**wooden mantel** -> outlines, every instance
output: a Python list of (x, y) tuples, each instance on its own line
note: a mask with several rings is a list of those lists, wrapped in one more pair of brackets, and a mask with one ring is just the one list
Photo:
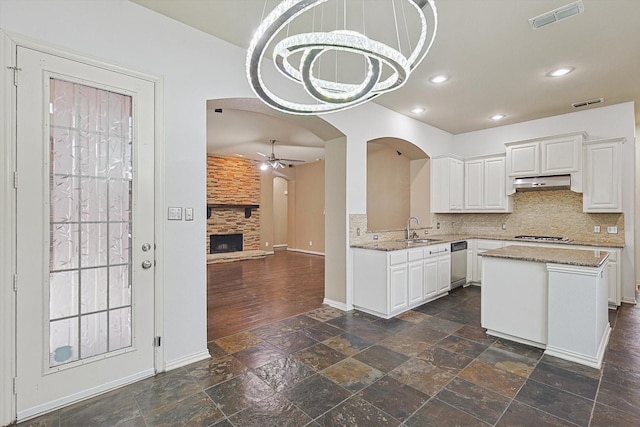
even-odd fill
[(251, 213), (253, 209), (258, 209), (260, 205), (256, 204), (207, 204), (207, 218), (210, 218), (212, 210), (231, 209), (245, 209), (245, 218), (251, 218)]

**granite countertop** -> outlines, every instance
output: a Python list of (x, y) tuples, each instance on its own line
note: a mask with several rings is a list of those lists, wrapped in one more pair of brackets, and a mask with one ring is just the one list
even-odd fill
[(578, 249), (560, 248), (549, 248), (525, 246), (507, 246), (501, 249), (491, 250), (477, 254), (481, 256), (510, 259), (537, 262), (571, 265), (589, 267), (599, 267), (606, 261), (609, 256), (609, 252)]
[[(398, 241), (379, 241), (370, 243), (352, 244), (351, 248), (358, 248), (383, 251), (391, 251), (442, 244), (471, 239), (495, 240), (521, 242), (526, 243), (551, 243), (559, 245), (576, 246), (591, 246), (617, 248), (624, 248), (624, 244), (607, 243), (590, 241), (575, 240), (571, 240), (563, 242), (546, 242), (515, 239), (513, 235), (497, 236), (490, 236), (473, 234), (446, 234), (442, 235), (430, 234), (423, 237), (426, 239), (434, 239), (435, 241), (424, 243), (409, 243)], [(542, 248), (546, 250), (552, 250), (552, 248)]]

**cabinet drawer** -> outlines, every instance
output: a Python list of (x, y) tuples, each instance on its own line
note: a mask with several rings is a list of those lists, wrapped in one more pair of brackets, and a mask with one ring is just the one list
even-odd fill
[(407, 251), (394, 251), (389, 254), (389, 264), (391, 265), (395, 265), (408, 262), (407, 261)]
[(423, 250), (421, 249), (415, 249), (413, 250), (409, 250), (408, 253), (408, 261), (413, 261), (422, 260), (423, 258)]

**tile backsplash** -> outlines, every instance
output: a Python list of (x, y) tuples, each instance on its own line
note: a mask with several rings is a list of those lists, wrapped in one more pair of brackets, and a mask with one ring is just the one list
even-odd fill
[[(512, 237), (516, 235), (538, 235), (567, 237), (573, 240), (607, 244), (624, 244), (624, 215), (620, 213), (582, 213), (582, 194), (566, 190), (556, 190), (554, 191), (520, 192), (513, 195), (513, 213), (433, 214), (432, 219), (433, 228), (428, 230), (430, 235), (445, 234), (466, 234), (497, 237)], [(404, 230), (395, 230), (366, 233), (366, 215), (350, 215), (350, 240), (352, 244), (372, 242), (374, 233), (381, 240), (392, 240), (403, 238), (406, 233)], [(607, 234), (607, 226), (617, 226), (618, 234)], [(593, 233), (594, 225), (600, 225), (601, 233)], [(357, 237), (357, 227), (362, 232)], [(436, 229), (436, 223), (440, 223), (440, 229)]]

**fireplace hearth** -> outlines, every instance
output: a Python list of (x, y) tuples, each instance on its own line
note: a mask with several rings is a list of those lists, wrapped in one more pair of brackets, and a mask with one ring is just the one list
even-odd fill
[(243, 233), (238, 233), (236, 234), (214, 234), (210, 235), (210, 254), (233, 252), (243, 251)]

